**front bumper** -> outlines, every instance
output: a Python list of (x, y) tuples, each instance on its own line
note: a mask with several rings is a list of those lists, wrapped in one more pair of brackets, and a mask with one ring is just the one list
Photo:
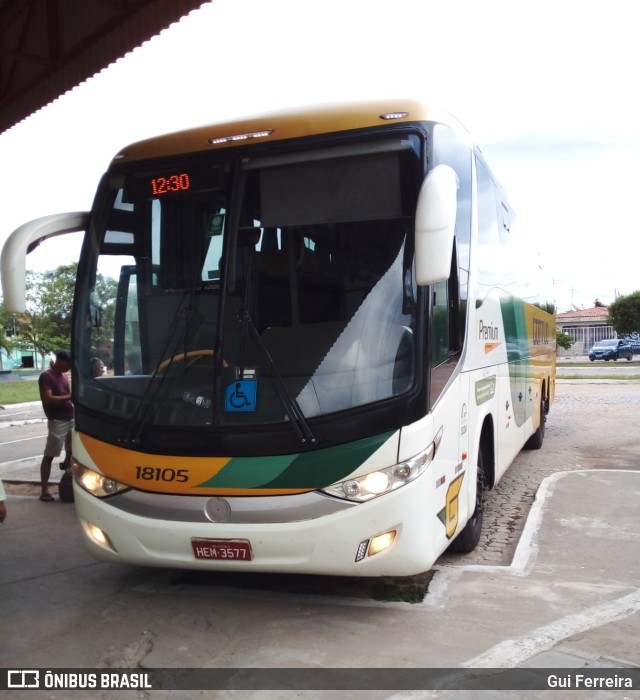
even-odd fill
[[(109, 503), (117, 497), (97, 499), (74, 483), (75, 503), (86, 546), (92, 555), (99, 560), (127, 564), (175, 568), (251, 572), (268, 572), (358, 576), (412, 575), (428, 570), (440, 553), (436, 544), (441, 525), (435, 515), (429, 519), (427, 513), (433, 513), (424, 477), (373, 501), (336, 509), (321, 516), (284, 522), (227, 522), (211, 522), (205, 518), (194, 518), (190, 521), (163, 519), (156, 510), (148, 517), (140, 512), (132, 513)], [(200, 560), (195, 558), (191, 539), (240, 539), (249, 541), (252, 554), (251, 561)], [(356, 562), (361, 543), (390, 531), (396, 531), (395, 539), (388, 549)], [(110, 545), (99, 544), (91, 537), (89, 525), (101, 529)], [(268, 503), (270, 513), (276, 504), (271, 497), (256, 497), (252, 500)], [(190, 496), (173, 496), (184, 507), (189, 507)], [(319, 500), (328, 498), (314, 491), (313, 496)], [(234, 509), (233, 498), (229, 498), (230, 506)], [(281, 498), (297, 499), (295, 495)]]

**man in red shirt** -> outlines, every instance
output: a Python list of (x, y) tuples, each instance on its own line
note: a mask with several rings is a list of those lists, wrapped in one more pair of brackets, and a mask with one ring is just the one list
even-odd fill
[(40, 375), (39, 380), (40, 395), (45, 415), (47, 419), (48, 435), (41, 466), (41, 490), (40, 501), (54, 501), (53, 497), (49, 492), (49, 480), (53, 459), (61, 454), (63, 446), (65, 450), (64, 469), (71, 467), (71, 437), (74, 426), (70, 387), (67, 375), (71, 368), (71, 355), (66, 351), (58, 351), (56, 355), (56, 359), (51, 367)]

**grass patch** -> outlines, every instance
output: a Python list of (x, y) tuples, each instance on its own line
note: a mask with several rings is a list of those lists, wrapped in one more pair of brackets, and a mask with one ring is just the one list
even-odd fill
[(38, 382), (31, 380), (0, 380), (0, 405), (40, 401)]
[(605, 361), (601, 360), (592, 362), (590, 361), (578, 361), (574, 362), (570, 361), (561, 362), (557, 362), (557, 369), (568, 369), (576, 367), (578, 368), (591, 367), (591, 368), (600, 366), (605, 367), (619, 367), (638, 366), (640, 363), (638, 360), (629, 361), (620, 359), (616, 361)]
[(567, 380), (565, 379), (574, 380), (583, 380), (587, 382), (593, 380), (615, 380), (640, 381), (640, 375), (634, 375), (592, 374), (588, 375), (584, 374), (557, 374), (557, 379)]

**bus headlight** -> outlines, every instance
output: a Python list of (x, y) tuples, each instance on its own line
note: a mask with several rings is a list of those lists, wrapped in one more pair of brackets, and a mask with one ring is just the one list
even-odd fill
[(73, 467), (73, 472), (76, 483), (89, 493), (99, 498), (103, 498), (117, 493), (130, 488), (130, 486), (114, 480), (83, 465), (75, 461)]
[(397, 489), (414, 480), (425, 471), (433, 458), (434, 447), (432, 443), (427, 449), (410, 459), (386, 468), (335, 483), (323, 489), (324, 492), (337, 497), (359, 502), (363, 502)]

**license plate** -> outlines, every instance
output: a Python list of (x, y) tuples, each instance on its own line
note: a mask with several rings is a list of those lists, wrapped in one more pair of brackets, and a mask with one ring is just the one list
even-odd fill
[(191, 542), (195, 558), (199, 560), (230, 561), (251, 561), (252, 557), (250, 542), (247, 540), (229, 539), (225, 540), (215, 539), (192, 539)]

